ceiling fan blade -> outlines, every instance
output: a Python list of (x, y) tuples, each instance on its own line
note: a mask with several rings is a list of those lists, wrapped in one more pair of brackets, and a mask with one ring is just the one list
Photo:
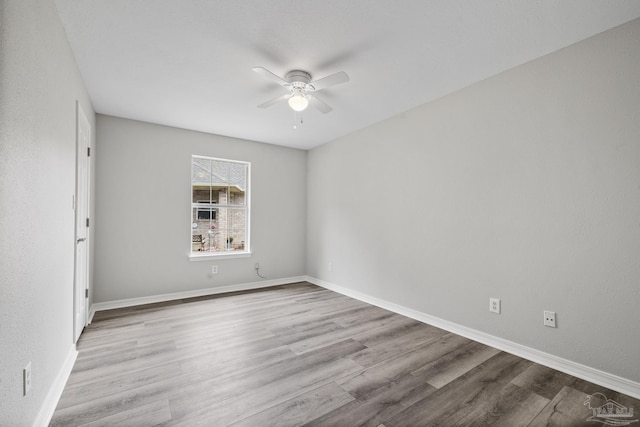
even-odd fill
[(306, 94), (308, 95), (306, 95), (309, 100), (310, 104), (315, 108), (321, 112), (326, 114), (333, 110), (333, 109), (330, 105), (323, 101), (319, 99), (314, 95)]
[(315, 90), (321, 90), (331, 86), (346, 82), (350, 80), (348, 75), (343, 71), (341, 71), (325, 77), (315, 81), (311, 81), (310, 85), (314, 87)]
[(282, 86), (286, 86), (290, 83), (286, 81), (268, 70), (262, 67), (256, 67), (252, 69), (252, 70), (257, 73)]
[(288, 99), (292, 95), (288, 93), (287, 94), (281, 95), (271, 100), (266, 102), (259, 105), (258, 104), (258, 108), (267, 108), (281, 101)]

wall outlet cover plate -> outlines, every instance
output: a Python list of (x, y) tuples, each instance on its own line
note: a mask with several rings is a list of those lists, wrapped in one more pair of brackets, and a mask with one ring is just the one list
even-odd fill
[(501, 309), (500, 299), (494, 298), (490, 298), (490, 300), (489, 311), (500, 315)]
[(552, 311), (544, 311), (544, 324), (545, 326), (555, 328), (556, 326), (556, 313)]

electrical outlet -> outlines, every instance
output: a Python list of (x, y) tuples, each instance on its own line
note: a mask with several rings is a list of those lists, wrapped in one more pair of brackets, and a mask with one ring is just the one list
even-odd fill
[(30, 390), (31, 386), (31, 362), (29, 362), (23, 370), (23, 395), (26, 396)]
[(556, 328), (556, 313), (552, 311), (544, 311), (544, 325), (548, 327)]
[(255, 270), (259, 270), (260, 268), (260, 267), (259, 263), (255, 263)]
[(217, 265), (213, 265), (211, 268), (211, 274), (217, 274), (218, 272), (218, 267)]
[(328, 271), (331, 272), (333, 271), (333, 267), (332, 262), (329, 262), (328, 265)]
[(489, 311), (498, 314), (500, 314), (501, 310), (501, 303), (500, 299), (494, 298), (490, 298), (490, 302)]

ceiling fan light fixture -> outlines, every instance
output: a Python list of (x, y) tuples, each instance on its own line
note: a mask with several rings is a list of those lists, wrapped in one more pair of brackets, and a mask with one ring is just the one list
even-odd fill
[(288, 100), (288, 104), (294, 111), (299, 112), (303, 111), (307, 108), (309, 104), (309, 100), (300, 92), (295, 92)]

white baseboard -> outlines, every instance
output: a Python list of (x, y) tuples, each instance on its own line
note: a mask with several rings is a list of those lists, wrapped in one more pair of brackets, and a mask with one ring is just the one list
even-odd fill
[(305, 281), (306, 276), (299, 276), (288, 278), (276, 279), (226, 286), (187, 291), (165, 294), (103, 302), (92, 304), (89, 315), (89, 322), (90, 324), (96, 311), (99, 311), (155, 303), (188, 298), (217, 294), (256, 289)]
[(605, 387), (635, 398), (640, 400), (640, 383), (624, 378), (547, 353), (464, 326), (375, 297), (312, 277), (307, 276), (306, 281), (325, 288), (353, 298), (385, 309), (456, 334), (551, 368)]
[(78, 354), (74, 343), (70, 349), (65, 360), (56, 377), (53, 384), (50, 389), (40, 410), (33, 425), (35, 427), (44, 427), (48, 426), (54, 413), (64, 389)]
[(95, 306), (95, 304), (92, 304), (90, 307), (87, 320), (87, 324), (91, 324), (96, 311)]

